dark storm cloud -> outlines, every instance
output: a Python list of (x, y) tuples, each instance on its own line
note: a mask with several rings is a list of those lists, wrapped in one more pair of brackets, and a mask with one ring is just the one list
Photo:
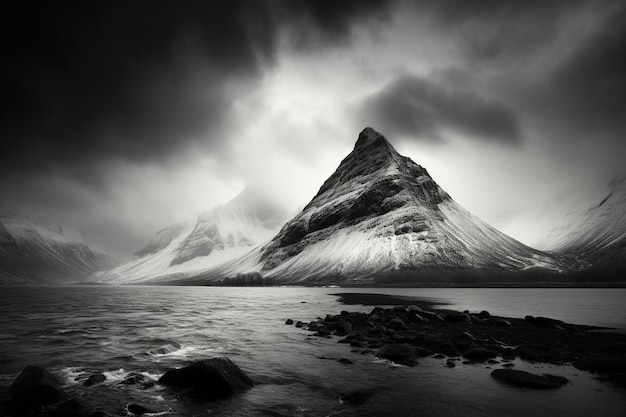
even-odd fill
[(367, 99), (360, 109), (359, 118), (392, 135), (408, 136), (421, 140), (441, 141), (445, 139), (443, 132), (447, 129), (452, 129), (475, 139), (485, 141), (494, 141), (515, 146), (521, 139), (516, 116), (506, 105), (498, 101), (485, 98), (468, 91), (453, 90), (434, 81), (414, 76), (405, 75), (398, 78), (373, 96)]
[[(368, 18), (379, 19), (385, 16), (386, 1), (343, 1), (338, 4), (328, 1), (226, 1), (98, 1), (78, 2), (22, 1), (5, 4), (0, 18), (2, 64), (0, 68), (0, 133), (4, 143), (0, 161), (3, 170), (17, 174), (55, 168), (86, 175), (91, 161), (101, 161), (110, 158), (143, 162), (163, 160), (193, 143), (218, 153), (227, 145), (217, 140), (230, 122), (230, 105), (237, 88), (254, 88), (245, 84), (257, 80), (265, 66), (273, 63), (279, 30), (286, 27), (304, 44), (319, 46), (348, 39), (352, 22)], [(300, 20), (306, 23), (306, 32), (297, 32), (298, 27), (287, 23)]]
[[(584, 129), (586, 133), (609, 133), (619, 141), (626, 142), (626, 4), (620, 10), (610, 16), (597, 34), (581, 44), (568, 59), (564, 61), (548, 79), (544, 93), (540, 98), (549, 109), (550, 114), (567, 120), (574, 125)], [(589, 139), (594, 140), (593, 134)]]

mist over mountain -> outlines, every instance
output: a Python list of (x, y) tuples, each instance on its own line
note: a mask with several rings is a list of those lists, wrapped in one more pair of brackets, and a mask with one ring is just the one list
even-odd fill
[(89, 282), (108, 283), (137, 283), (159, 278), (163, 276), (176, 276), (185, 277), (240, 256), (259, 244), (267, 242), (273, 236), (289, 215), (267, 195), (253, 187), (247, 187), (237, 196), (225, 204), (201, 213), (193, 224), (183, 222), (174, 224), (161, 230), (140, 249), (134, 255), (130, 260), (109, 271), (95, 273), (89, 278)]
[(411, 273), (418, 281), (420, 274), (483, 271), (541, 271), (555, 273), (567, 270), (569, 265), (556, 257), (529, 247), (498, 231), (461, 207), (436, 183), (424, 168), (398, 153), (384, 136), (369, 127), (361, 132), (353, 150), (324, 183), (315, 197), (265, 245), (249, 252), (244, 256), (186, 276), (160, 276), (155, 281), (191, 283), (207, 283), (254, 274), (279, 283), (301, 284), (324, 283), (362, 284), (383, 283), (386, 275)]
[(573, 257), (582, 262), (582, 269), (626, 268), (626, 188), (626, 180), (617, 178), (591, 190), (583, 189), (564, 198), (560, 204), (542, 208), (536, 211), (522, 214), (520, 221), (527, 223), (526, 234), (536, 238), (529, 243), (540, 249)]
[(64, 235), (62, 228), (58, 225), (32, 220), (12, 214), (0, 214), (0, 284), (66, 284), (81, 281), (95, 271), (110, 269), (115, 265), (115, 260), (107, 255), (95, 251), (84, 242), (76, 240)]

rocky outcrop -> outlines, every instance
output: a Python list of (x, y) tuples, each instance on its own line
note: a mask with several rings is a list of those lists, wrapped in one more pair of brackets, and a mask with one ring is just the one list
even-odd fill
[(157, 253), (171, 244), (173, 240), (177, 238), (188, 226), (185, 222), (180, 222), (172, 225), (157, 232), (155, 236), (150, 239), (142, 248), (134, 253), (134, 256), (140, 258), (149, 255)]
[[(626, 382), (626, 356), (623, 352), (626, 345), (626, 334), (608, 331), (598, 332), (598, 328), (581, 325), (575, 325), (544, 317), (530, 319), (494, 317), (485, 310), (479, 313), (433, 310), (429, 303), (422, 301), (420, 306), (410, 305), (411, 298), (355, 293), (351, 294), (335, 294), (352, 303), (356, 303), (360, 300), (367, 304), (381, 305), (403, 303), (392, 308), (375, 307), (370, 313), (363, 313), (342, 311), (339, 315), (326, 315), (303, 326), (319, 337), (340, 337), (338, 342), (348, 344), (357, 352), (373, 354), (380, 358), (390, 360), (397, 364), (415, 366), (419, 357), (430, 357), (443, 360), (442, 366), (453, 367), (460, 363), (469, 364), (483, 363), (508, 368), (513, 366), (512, 361), (517, 358), (527, 361), (549, 363), (559, 365), (571, 364), (578, 369), (599, 373), (608, 377), (612, 382), (622, 385)], [(511, 384), (535, 384), (538, 388), (561, 385), (567, 381), (556, 377), (546, 375), (536, 378), (517, 372), (498, 373), (493, 376)]]
[(12, 383), (6, 395), (0, 395), (0, 415), (15, 417), (104, 417), (102, 412), (89, 412), (76, 399), (70, 398), (66, 392), (62, 389), (54, 376), (45, 369), (39, 366), (26, 366)]
[(537, 389), (554, 389), (559, 388), (569, 382), (566, 378), (559, 376), (546, 374), (542, 375), (535, 374), (524, 371), (508, 369), (497, 369), (491, 372), (491, 376), (495, 379), (508, 385), (519, 387), (523, 387)]
[(104, 374), (100, 373), (90, 375), (84, 382), (83, 385), (86, 386), (91, 386), (105, 381), (106, 380), (106, 376)]
[(188, 396), (207, 401), (211, 401), (228, 397), (234, 394), (240, 393), (245, 391), (253, 386), (252, 380), (236, 365), (229, 359), (224, 357), (220, 357), (197, 362), (184, 368), (169, 370), (158, 380), (159, 384), (165, 385), (174, 389), (180, 394), (184, 396)]
[(13, 407), (36, 408), (40, 406), (52, 404), (67, 399), (67, 395), (61, 388), (55, 377), (45, 369), (39, 366), (27, 366), (18, 376), (11, 385), (9, 391), (9, 398), (8, 403)]
[(223, 250), (225, 245), (221, 235), (215, 222), (211, 220), (211, 213), (205, 213), (199, 217), (195, 227), (191, 233), (179, 246), (177, 256), (171, 261), (170, 265), (175, 265), (184, 263), (194, 258), (210, 255), (213, 250)]

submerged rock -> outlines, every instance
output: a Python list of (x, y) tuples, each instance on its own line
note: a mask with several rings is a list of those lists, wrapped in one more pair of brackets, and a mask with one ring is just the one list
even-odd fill
[(540, 317), (526, 316), (525, 321), (534, 326), (547, 328), (559, 330), (563, 330), (565, 328), (566, 324), (562, 321), (554, 319), (544, 317)]
[(364, 403), (370, 399), (376, 393), (376, 389), (361, 388), (363, 389), (359, 389), (340, 395), (340, 401), (353, 405), (360, 405)]
[(158, 348), (154, 349), (149, 352), (151, 354), (166, 354), (179, 350), (182, 346), (178, 343), (172, 341)]
[(132, 403), (127, 405), (126, 410), (131, 413), (135, 415), (141, 415), (151, 413), (157, 413), (159, 412), (155, 410), (140, 404)]
[(497, 357), (497, 353), (487, 349), (481, 348), (475, 348), (467, 351), (463, 354), (463, 357), (469, 360), (474, 361), (480, 361), (480, 362)]
[(209, 401), (225, 398), (234, 394), (243, 392), (253, 386), (253, 381), (236, 365), (228, 358), (224, 357), (220, 357), (196, 362), (191, 365), (184, 368), (169, 370), (158, 380), (160, 384), (178, 389), (184, 394), (188, 394), (196, 398)]
[(408, 344), (404, 343), (397, 344), (392, 344), (384, 346), (376, 355), (377, 357), (390, 360), (397, 363), (409, 366), (415, 366), (417, 363), (417, 353), (414, 347)]
[(93, 374), (82, 384), (85, 386), (91, 386), (102, 382), (106, 380), (106, 376), (104, 374), (100, 373), (95, 373), (97, 374)]
[(138, 384), (144, 382), (145, 378), (146, 377), (142, 374), (134, 372), (128, 373), (124, 380), (119, 383), (122, 384), (127, 385), (131, 385)]
[(494, 379), (509, 385), (519, 387), (524, 387), (538, 389), (554, 389), (559, 388), (568, 382), (567, 378), (553, 375), (539, 375), (530, 373), (525, 371), (508, 369), (497, 369), (492, 372), (491, 375)]

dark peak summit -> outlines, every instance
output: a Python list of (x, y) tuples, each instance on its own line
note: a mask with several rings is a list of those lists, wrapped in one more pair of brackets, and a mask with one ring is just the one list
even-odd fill
[(355, 145), (355, 150), (358, 150), (371, 147), (377, 147), (382, 148), (387, 147), (392, 149), (395, 151), (391, 145), (384, 136), (372, 128), (367, 126), (359, 135), (358, 139)]
[[(317, 194), (298, 215), (285, 225), (279, 234), (264, 251), (262, 259), (268, 262), (263, 266), (266, 270), (274, 267), (292, 254), (297, 253), (305, 241), (313, 242), (342, 228), (349, 227), (376, 219), (388, 223), (387, 232), (394, 234), (396, 225), (392, 212), (402, 209), (404, 214), (400, 223), (405, 226), (407, 216), (416, 221), (415, 227), (411, 226), (410, 230), (426, 230), (423, 219), (426, 213), (437, 213), (439, 204), (449, 197), (432, 179), (424, 169), (410, 159), (399, 154), (381, 134), (370, 128), (366, 128), (360, 134), (354, 149), (340, 164), (336, 170), (326, 181)], [(285, 252), (278, 249), (293, 246), (293, 250)], [(402, 230), (409, 230), (408, 226)]]
[(353, 150), (340, 164), (336, 171), (327, 180), (318, 191), (318, 196), (330, 190), (349, 183), (353, 181), (362, 182), (359, 178), (369, 176), (378, 171), (383, 171), (380, 176), (387, 176), (391, 173), (413, 177), (429, 176), (425, 170), (410, 159), (399, 154), (383, 135), (368, 126), (360, 134)]

